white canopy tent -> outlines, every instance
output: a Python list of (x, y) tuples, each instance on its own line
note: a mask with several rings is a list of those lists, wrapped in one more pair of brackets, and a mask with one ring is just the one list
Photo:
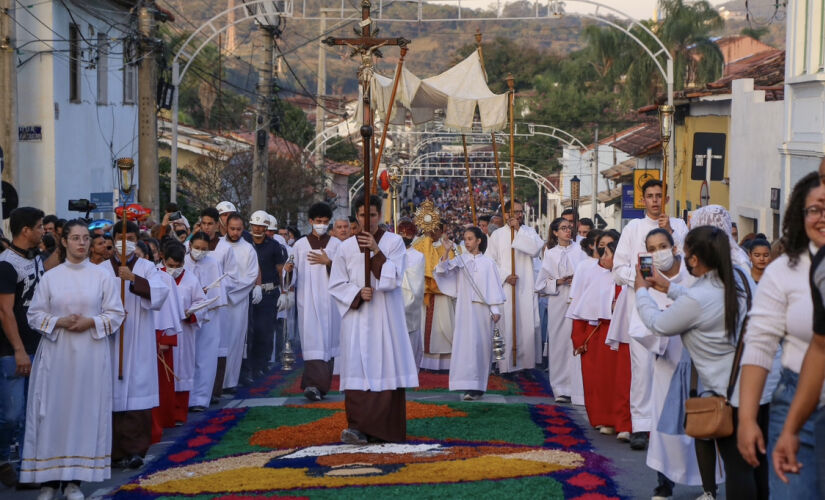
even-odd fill
[[(508, 93), (496, 94), (488, 88), (478, 49), (461, 62), (438, 75), (422, 80), (404, 67), (401, 74), (390, 123), (397, 125), (404, 125), (408, 111), (414, 125), (418, 125), (435, 119), (436, 110), (445, 110), (445, 126), (460, 131), (471, 131), (476, 110), (478, 108), (482, 129), (486, 132), (505, 130), (508, 122)], [(392, 92), (393, 78), (374, 73), (371, 83), (372, 104), (380, 119), (384, 121)]]

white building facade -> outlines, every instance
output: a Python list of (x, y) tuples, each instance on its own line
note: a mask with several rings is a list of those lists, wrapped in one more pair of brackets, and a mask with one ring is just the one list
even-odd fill
[(817, 169), (825, 153), (825, 21), (825, 0), (799, 0), (790, 2), (787, 6), (784, 120), (782, 134), (783, 142), (779, 149), (783, 158), (781, 174), (781, 208), (783, 212), (788, 195), (797, 181), (806, 174)]
[(17, 166), (12, 178), (22, 206), (33, 206), (65, 218), (82, 215), (67, 209), (69, 199), (90, 198), (92, 193), (111, 193), (117, 202), (117, 178), (113, 159), (120, 157), (133, 157), (137, 166), (137, 66), (129, 63), (137, 40), (129, 34), (134, 23), (126, 6), (131, 2), (98, 0), (46, 0), (24, 7), (18, 2), (14, 11), (18, 57), (16, 77), (16, 105), (19, 134), (17, 146)]

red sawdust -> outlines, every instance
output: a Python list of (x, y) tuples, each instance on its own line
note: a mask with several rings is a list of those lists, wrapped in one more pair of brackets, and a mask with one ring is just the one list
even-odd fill
[(592, 490), (605, 485), (606, 483), (605, 479), (587, 472), (583, 472), (567, 480), (567, 483), (588, 490)]
[(210, 444), (214, 441), (208, 437), (204, 435), (199, 435), (198, 437), (188, 440), (187, 443), (188, 447), (194, 448)]
[[(256, 432), (250, 439), (250, 444), (277, 449), (319, 445), (339, 442), (341, 429), (346, 428), (347, 422), (343, 402), (327, 402), (304, 405), (289, 405), (293, 407), (316, 408), (339, 410), (338, 412), (310, 423), (293, 426), (283, 426), (273, 429), (268, 429)], [(466, 413), (453, 409), (445, 405), (424, 404), (413, 401), (407, 401), (407, 419), (420, 419), (438, 417), (460, 417), (467, 416)]]
[(532, 450), (532, 448), (507, 446), (480, 446), (476, 447), (464, 446), (456, 446), (445, 449), (442, 453), (425, 455), (412, 453), (406, 454), (379, 454), (367, 453), (334, 455), (318, 457), (317, 461), (318, 465), (332, 467), (357, 463), (367, 463), (375, 465), (381, 465), (438, 462), (468, 459), (486, 455), (500, 455), (522, 452)]
[(573, 500), (619, 500), (619, 497), (614, 496), (610, 496), (599, 493), (586, 493), (582, 495), (574, 498)]
[(171, 462), (178, 463), (184, 462), (189, 460), (196, 456), (197, 456), (198, 452), (194, 450), (188, 449), (168, 456), (168, 458)]
[(571, 447), (576, 445), (582, 443), (582, 441), (573, 437), (569, 436), (554, 436), (549, 438), (544, 442), (549, 443), (558, 444), (564, 447)]

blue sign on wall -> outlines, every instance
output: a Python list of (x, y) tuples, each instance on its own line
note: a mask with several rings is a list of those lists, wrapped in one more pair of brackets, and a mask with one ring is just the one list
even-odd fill
[(95, 203), (98, 207), (91, 212), (96, 213), (105, 213), (114, 211), (114, 197), (112, 191), (108, 192), (104, 192), (90, 193), (90, 202)]
[(622, 184), (622, 219), (638, 219), (644, 217), (644, 210), (634, 208), (634, 187), (632, 183), (630, 184)]

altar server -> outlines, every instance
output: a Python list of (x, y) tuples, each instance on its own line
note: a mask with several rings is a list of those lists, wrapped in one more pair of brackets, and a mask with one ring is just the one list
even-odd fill
[(425, 259), (423, 254), (411, 246), (417, 231), (415, 224), (410, 219), (402, 220), (398, 225), (398, 232), (402, 237), (406, 247), (406, 267), (402, 287), (406, 317), (407, 327), (414, 356), (417, 367), (421, 367), (424, 353), (423, 348), (422, 319), (425, 284)]
[(340, 351), (340, 315), (329, 292), (329, 275), (333, 262), (342, 242), (326, 233), (332, 214), (330, 207), (324, 203), (316, 203), (309, 208), (308, 217), (312, 225), (312, 231), (297, 241), (293, 248), (294, 264), (286, 264), (285, 271), (293, 273), (298, 315), (298, 323), (304, 367), (301, 384), (305, 397), (311, 401), (319, 401), (330, 389), (334, 365), (334, 357), (338, 356)]
[(127, 315), (123, 325), (123, 378), (119, 378), (120, 334), (115, 332), (112, 344), (113, 409), (112, 464), (136, 468), (140, 467), (151, 443), (151, 409), (158, 405), (157, 358), (154, 313), (162, 307), (171, 291), (159, 276), (155, 265), (148, 260), (136, 257), (135, 252), (139, 229), (136, 224), (128, 221), (126, 232), (126, 264), (120, 262), (122, 241), (118, 238), (112, 258), (100, 264), (119, 290), (121, 279), (127, 280), (124, 307)]
[[(363, 197), (354, 204), (359, 222), (364, 227), (365, 217), (369, 217), (370, 234), (365, 231), (343, 242), (333, 262), (330, 280), (330, 291), (342, 316), (341, 331), (341, 388), (345, 393), (345, 405), (348, 427), (342, 433), (342, 441), (351, 444), (365, 444), (370, 437), (385, 441), (399, 442), (406, 440), (406, 406), (405, 387), (418, 387), (418, 376), (407, 332), (401, 287), (405, 266), (406, 251), (401, 237), (378, 229), (381, 200), (375, 195), (365, 201)], [(362, 249), (371, 252), (370, 282), (365, 284), (365, 261)]]
[[(486, 248), (486, 237), (478, 227), (471, 227), (464, 232), (464, 241), (467, 251), (451, 260), (447, 260), (446, 255), (435, 269), (434, 276), (442, 292), (456, 299), (456, 318), (449, 378), (449, 390), (454, 391), (464, 391), (463, 400), (473, 400), (480, 398), (486, 390), (492, 361), (493, 326), (501, 317), (500, 305), (506, 302), (496, 264), (482, 253)], [(447, 249), (452, 248), (452, 242), (447, 242)]]
[[(544, 242), (532, 228), (523, 224), (524, 214), (522, 203), (516, 199), (513, 203), (507, 202), (505, 209), (509, 216), (509, 228), (503, 228), (492, 233), (485, 254), (496, 262), (508, 302), (502, 309), (502, 319), (500, 327), (505, 341), (505, 359), (499, 362), (499, 369), (502, 373), (532, 368), (541, 361), (541, 336), (539, 330), (540, 322), (537, 297), (534, 291), (534, 281), (533, 258), (538, 256), (544, 246)], [(511, 265), (511, 249), (515, 250), (515, 273), (513, 273)], [(512, 310), (512, 300), (516, 300), (517, 311), (514, 319)], [(511, 242), (511, 227), (516, 235)], [(514, 339), (516, 359), (513, 359)], [(515, 320), (516, 332), (512, 331)]]
[(209, 406), (217, 371), (218, 351), (221, 336), (220, 319), (227, 304), (225, 279), (218, 279), (222, 276), (220, 263), (209, 254), (209, 236), (203, 231), (194, 234), (189, 242), (189, 250), (184, 261), (184, 269), (196, 277), (206, 293), (207, 299), (215, 299), (202, 314), (200, 323), (195, 335), (195, 363), (192, 386), (189, 398), (190, 410), (196, 412), (203, 411)]
[(547, 294), (547, 316), (548, 362), (549, 380), (556, 402), (572, 402), (578, 405), (584, 405), (584, 395), (582, 383), (580, 358), (573, 355), (572, 332), (572, 320), (566, 317), (569, 302), (570, 288), (577, 264), (587, 257), (579, 244), (573, 242), (573, 224), (560, 217), (551, 222), (548, 247), (545, 251), (535, 286), (536, 291)]
[(679, 218), (669, 217), (664, 211), (664, 207), (668, 200), (663, 191), (662, 181), (649, 179), (642, 187), (646, 215), (642, 218), (632, 220), (624, 229), (615, 252), (613, 274), (616, 285), (626, 286), (617, 302), (615, 314), (617, 317), (608, 336), (620, 342), (628, 342), (630, 346), (632, 375), (630, 400), (633, 425), (633, 433), (631, 437), (631, 448), (636, 449), (646, 449), (648, 440), (648, 432), (654, 428), (651, 392), (653, 372), (653, 355), (643, 345), (629, 337), (627, 329), (631, 319), (638, 316), (635, 305), (635, 296), (632, 289), (635, 279), (635, 269), (638, 262), (638, 254), (646, 251), (645, 238), (650, 231), (658, 227), (662, 228), (672, 235), (676, 246), (680, 249), (688, 231), (685, 222)]
[[(223, 271), (229, 273), (232, 278), (232, 288), (228, 294), (228, 306), (222, 333), (219, 355), (223, 354), (226, 358), (226, 369), (223, 382), (224, 389), (234, 390), (238, 383), (247, 335), (250, 296), (259, 274), (257, 255), (252, 245), (242, 238), (244, 227), (243, 218), (234, 211), (226, 217), (227, 234), (220, 241), (213, 252), (221, 258), (223, 253), (232, 252), (234, 259), (234, 267)], [(259, 301), (262, 297), (262, 291), (258, 288), (261, 294), (252, 299)]]

